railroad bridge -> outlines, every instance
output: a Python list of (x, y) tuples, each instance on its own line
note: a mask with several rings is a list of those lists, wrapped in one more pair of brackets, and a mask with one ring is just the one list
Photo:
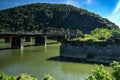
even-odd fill
[(32, 41), (32, 38), (36, 39), (35, 40), (35, 46), (46, 46), (47, 38), (48, 37), (53, 36), (51, 37), (56, 37), (57, 38), (57, 42), (60, 42), (68, 38), (68, 36), (71, 37), (71, 36), (74, 37), (76, 36), (75, 31), (73, 31), (69, 32), (71, 31), (67, 32), (63, 31), (63, 29), (61, 28), (53, 28), (47, 27), (49, 28), (44, 28), (40, 31), (39, 32), (35, 32), (31, 33), (32, 32), (28, 33), (30, 32), (0, 32), (0, 38), (4, 38), (5, 40), (5, 42), (11, 42), (11, 47), (12, 49), (16, 49), (23, 48), (22, 39), (23, 38), (25, 37), (26, 41)]

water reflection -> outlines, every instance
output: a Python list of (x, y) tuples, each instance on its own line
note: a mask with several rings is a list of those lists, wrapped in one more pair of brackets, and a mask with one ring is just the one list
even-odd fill
[(20, 49), (20, 54), (21, 60), (24, 59), (24, 48)]
[(91, 71), (94, 67), (94, 65), (90, 64), (92, 65), (88, 64), (90, 65), (86, 64), (84, 64), (78, 63), (80, 64), (76, 63), (68, 63), (70, 64), (65, 63), (61, 65), (61, 70), (64, 74), (68, 74), (68, 73), (81, 75), (90, 74)]
[(47, 46), (44, 46), (44, 52), (48, 51), (47, 50)]

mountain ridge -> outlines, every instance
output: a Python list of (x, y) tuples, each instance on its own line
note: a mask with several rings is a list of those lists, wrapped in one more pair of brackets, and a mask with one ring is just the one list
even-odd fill
[(88, 33), (92, 31), (93, 29), (97, 28), (114, 29), (118, 29), (119, 27), (115, 24), (111, 22), (105, 18), (103, 18), (100, 16), (96, 14), (81, 8), (78, 8), (70, 5), (62, 4), (58, 4), (40, 3), (36, 3), (32, 4), (24, 5), (16, 7), (3, 10), (0, 11), (0, 31), (4, 31), (6, 29), (8, 31), (38, 31), (43, 28), (46, 27), (64, 28), (67, 29), (67, 28), (77, 30), (75, 29), (79, 29), (84, 33)]

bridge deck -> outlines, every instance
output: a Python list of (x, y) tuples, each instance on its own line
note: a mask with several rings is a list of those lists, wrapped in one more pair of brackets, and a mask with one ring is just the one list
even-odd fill
[(2, 33), (1, 32), (0, 37), (12, 37), (16, 36), (23, 37), (30, 36), (31, 37), (40, 36), (44, 36), (44, 34), (36, 33), (32, 34), (34, 33)]

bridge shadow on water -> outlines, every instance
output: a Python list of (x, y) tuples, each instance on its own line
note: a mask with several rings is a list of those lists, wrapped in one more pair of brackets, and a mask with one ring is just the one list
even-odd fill
[[(0, 50), (10, 50), (12, 48), (10, 47), (4, 47), (0, 48)], [(23, 45), (23, 48), (26, 47), (37, 46), (35, 44), (32, 44), (28, 45)], [(58, 44), (58, 42), (48, 42), (47, 44), (49, 45), (50, 44)]]
[(70, 62), (79, 63), (83, 63), (87, 62), (81, 59), (78, 59), (68, 58), (57, 56), (53, 57), (46, 59), (52, 61), (65, 62)]
[[(2, 47), (4, 48), (0, 48), (0, 50), (11, 50), (11, 48), (9, 47)], [(34, 46), (36, 45), (25, 45), (22, 47), (29, 47)]]
[(36, 46), (33, 44), (31, 45), (25, 45), (22, 47), (27, 47)]
[(87, 59), (80, 59), (76, 58), (78, 59), (72, 58), (67, 58), (58, 56), (54, 56), (56, 57), (52, 57), (45, 60), (53, 61), (64, 62), (71, 62), (69, 63), (73, 62), (71, 63), (77, 63), (90, 64), (94, 65), (95, 64), (102, 65), (100, 64), (107, 66), (111, 65), (108, 63), (95, 62), (90, 61), (92, 62), (85, 60)]
[(49, 42), (46, 44), (57, 44), (59, 42)]
[(12, 48), (0, 48), (0, 50), (10, 50)]

